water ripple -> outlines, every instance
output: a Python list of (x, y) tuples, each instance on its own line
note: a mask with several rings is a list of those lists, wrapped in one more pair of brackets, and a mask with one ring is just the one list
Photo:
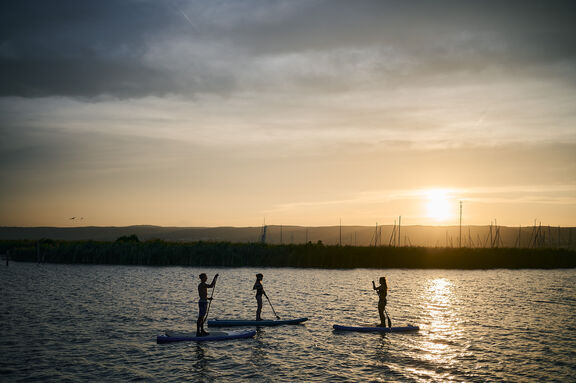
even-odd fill
[[(174, 267), (156, 268), (141, 267), (29, 264), (15, 262), (0, 270), (0, 381), (115, 381), (178, 382), (186, 380), (205, 382), (232, 381), (279, 382), (372, 381), (425, 382), (576, 381), (576, 341), (573, 336), (576, 324), (576, 270), (500, 270), (478, 271), (422, 270), (328, 270), (262, 268), (206, 269)], [(251, 289), (256, 271), (264, 274), (264, 285), (277, 312), (282, 318), (307, 316), (310, 320), (302, 325), (258, 329), (255, 338), (230, 342), (155, 344), (155, 336), (167, 330), (193, 331), (195, 325), (197, 275), (201, 272), (220, 274), (211, 309), (211, 318), (254, 318), (255, 300)], [(377, 299), (370, 282), (386, 275), (389, 282), (389, 311), (394, 325), (420, 324), (421, 332), (407, 334), (340, 333), (332, 330), (332, 324), (375, 324), (378, 320)], [(264, 317), (273, 318), (270, 307), (265, 305)]]

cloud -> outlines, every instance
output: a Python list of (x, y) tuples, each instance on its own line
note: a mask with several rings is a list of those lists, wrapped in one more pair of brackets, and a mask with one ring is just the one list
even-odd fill
[(452, 0), (399, 2), (393, 1), (305, 1), (273, 2), (257, 0), (197, 1), (108, 0), (100, 2), (18, 0), (4, 2), (0, 25), (0, 95), (33, 97), (54, 95), (80, 97), (107, 95), (123, 98), (173, 94), (189, 97), (204, 94), (232, 95), (237, 92), (255, 91), (266, 92), (283, 90), (288, 93), (344, 91), (371, 84), (375, 87), (403, 87), (416, 84), (452, 83), (465, 73), (467, 81), (487, 70), (529, 77), (534, 75), (575, 81), (576, 29), (572, 20), (576, 5), (570, 1), (456, 1)]
[(0, 30), (1, 41), (3, 48), (0, 63), (1, 80), (3, 84), (1, 92), (2, 96), (15, 95), (31, 97), (55, 95), (78, 96), (92, 96), (102, 94), (113, 94), (121, 97), (139, 95), (144, 91), (165, 92), (171, 88), (170, 76), (144, 64), (140, 59), (147, 49), (147, 42), (151, 37), (167, 29), (170, 20), (175, 18), (171, 9), (151, 2), (109, 0), (102, 2), (78, 2), (71, 0), (60, 0), (48, 3), (30, 0), (4, 2)]
[[(475, 203), (524, 204), (529, 203), (571, 205), (576, 204), (576, 185), (572, 184), (565, 185), (519, 185), (511, 187), (484, 187), (465, 189), (447, 189), (442, 191), (446, 199), (452, 202)], [(288, 203), (281, 204), (268, 211), (269, 214), (293, 210), (360, 205), (372, 206), (380, 204), (391, 204), (409, 201), (423, 201), (429, 199), (429, 195), (436, 189), (416, 190), (412, 189), (402, 190), (393, 190), (366, 191), (352, 195), (348, 199), (330, 200), (324, 200)]]

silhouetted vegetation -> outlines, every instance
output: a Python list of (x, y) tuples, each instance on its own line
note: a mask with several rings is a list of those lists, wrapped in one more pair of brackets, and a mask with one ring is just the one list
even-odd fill
[(137, 235), (133, 234), (131, 235), (122, 236), (116, 239), (116, 242), (140, 242), (140, 241)]
[(246, 266), (265, 267), (339, 268), (438, 268), (461, 269), (514, 268), (576, 268), (576, 252), (564, 249), (478, 248), (436, 248), (414, 247), (373, 247), (327, 246), (322, 244), (274, 245), (254, 243), (206, 242), (179, 243), (156, 240), (141, 242), (137, 240), (120, 240), (113, 242), (81, 241), (55, 241), (51, 240), (33, 241), (0, 241), (0, 253), (10, 252), (11, 260), (18, 261), (60, 263), (143, 265), (165, 266), (170, 265), (240, 267)]

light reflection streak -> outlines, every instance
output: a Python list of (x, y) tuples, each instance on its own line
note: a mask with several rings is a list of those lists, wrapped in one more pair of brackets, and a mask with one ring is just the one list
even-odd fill
[[(430, 366), (432, 375), (436, 375), (439, 370), (443, 370), (442, 379), (450, 380), (445, 372), (459, 362), (456, 359), (457, 355), (450, 351), (454, 342), (454, 337), (458, 333), (453, 319), (456, 315), (454, 307), (454, 300), (453, 285), (451, 281), (445, 278), (436, 278), (429, 280), (427, 288), (423, 294), (424, 310), (423, 314), (424, 318), (429, 318), (429, 333), (425, 340), (420, 344), (421, 350), (421, 354), (419, 357), (424, 364)], [(422, 370), (417, 372), (421, 374)]]

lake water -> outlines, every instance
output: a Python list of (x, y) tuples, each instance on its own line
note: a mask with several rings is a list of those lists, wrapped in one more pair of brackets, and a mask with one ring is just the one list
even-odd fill
[[(211, 382), (232, 381), (271, 382), (315, 381), (472, 382), (563, 382), (576, 381), (576, 270), (499, 270), (477, 271), (437, 270), (350, 270), (221, 268), (143, 267), (15, 263), (0, 267), (0, 381), (125, 381), (168, 382), (192, 381)], [(216, 272), (220, 274), (210, 312), (210, 318), (254, 318), (255, 302), (252, 286), (257, 272), (264, 273), (263, 284), (279, 316), (283, 318), (308, 316), (310, 320), (303, 325), (261, 328), (253, 339), (206, 343), (188, 342), (158, 345), (155, 336), (169, 329), (186, 331), (195, 330), (198, 274), (205, 271), (211, 279)], [(385, 275), (389, 282), (388, 311), (395, 326), (410, 323), (420, 325), (420, 332), (387, 334), (333, 332), (332, 324), (356, 325), (377, 323), (377, 296), (371, 288), (371, 281)], [(263, 317), (274, 318), (270, 306), (265, 305)]]

